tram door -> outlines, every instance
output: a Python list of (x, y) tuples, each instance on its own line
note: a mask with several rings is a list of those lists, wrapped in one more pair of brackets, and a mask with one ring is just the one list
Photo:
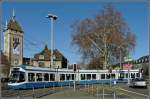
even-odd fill
[(121, 80), (123, 80), (125, 77), (125, 72), (124, 71), (120, 71), (118, 79), (119, 78)]

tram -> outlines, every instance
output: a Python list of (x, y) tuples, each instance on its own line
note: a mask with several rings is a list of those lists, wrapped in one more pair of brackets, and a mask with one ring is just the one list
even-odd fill
[(78, 70), (74, 71), (74, 69), (58, 69), (46, 68), (24, 65), (20, 65), (18, 66), (12, 67), (10, 70), (10, 79), (8, 85), (10, 88), (19, 89), (29, 89), (34, 88), (51, 87), (55, 87), (72, 85), (77, 84), (81, 85), (84, 84), (89, 84), (108, 83), (112, 83), (113, 81), (120, 82), (118, 81), (127, 82), (128, 78), (130, 79), (141, 78), (141, 72), (140, 74), (139, 70), (129, 70), (131, 71), (125, 70), (112, 70), (110, 74), (109, 70)]

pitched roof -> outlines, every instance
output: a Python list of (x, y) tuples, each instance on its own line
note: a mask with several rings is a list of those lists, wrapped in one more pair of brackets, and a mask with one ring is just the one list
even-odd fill
[(16, 31), (23, 33), (22, 29), (20, 25), (15, 19), (11, 19), (8, 24), (7, 27), (7, 29), (15, 30)]
[[(47, 44), (45, 47), (41, 52), (34, 55), (34, 60), (41, 60), (50, 61), (51, 54), (51, 50), (48, 49)], [(54, 61), (55, 60), (58, 61), (56, 60), (62, 61), (60, 60), (66, 59), (56, 48), (54, 51), (53, 49), (53, 53), (55, 57)], [(39, 59), (39, 56), (42, 55), (44, 56), (44, 59)]]

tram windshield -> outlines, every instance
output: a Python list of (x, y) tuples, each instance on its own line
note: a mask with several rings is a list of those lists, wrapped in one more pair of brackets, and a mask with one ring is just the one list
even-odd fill
[(25, 81), (25, 73), (20, 71), (11, 71), (10, 80), (8, 80), (12, 83), (16, 83), (23, 82)]

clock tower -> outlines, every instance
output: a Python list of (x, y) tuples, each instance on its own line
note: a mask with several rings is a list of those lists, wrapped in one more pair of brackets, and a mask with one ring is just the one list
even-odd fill
[(4, 53), (6, 57), (7, 57), (10, 64), (11, 65), (13, 66), (20, 65), (23, 63), (23, 32), (21, 27), (18, 22), (17, 22), (15, 18), (15, 13), (13, 9), (13, 16), (8, 23), (6, 21), (6, 26), (4, 32)]

